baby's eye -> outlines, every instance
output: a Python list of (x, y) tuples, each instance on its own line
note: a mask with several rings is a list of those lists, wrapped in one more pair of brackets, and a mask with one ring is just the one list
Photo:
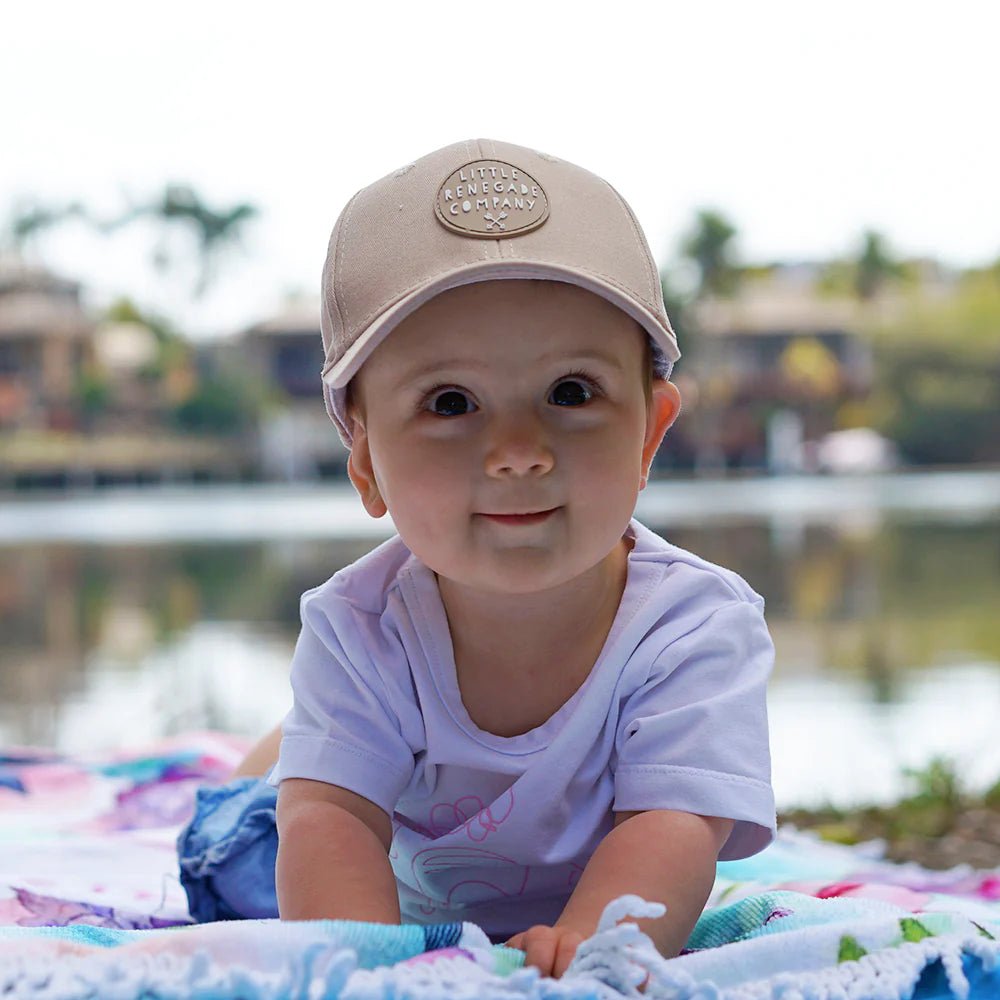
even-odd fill
[(429, 404), (432, 412), (441, 416), (450, 416), (463, 415), (470, 411), (469, 407), (473, 405), (464, 392), (454, 388), (439, 387), (430, 391), (427, 396), (425, 402)]
[(562, 379), (553, 390), (552, 396), (556, 399), (556, 405), (563, 405), (576, 406), (589, 401), (600, 388), (597, 380), (580, 373), (572, 373)]

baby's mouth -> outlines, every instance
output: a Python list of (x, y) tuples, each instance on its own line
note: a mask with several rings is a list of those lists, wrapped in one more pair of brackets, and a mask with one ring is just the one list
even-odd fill
[(515, 525), (540, 523), (544, 521), (560, 508), (551, 508), (551, 509), (533, 513), (515, 514), (494, 514), (484, 513), (483, 516), (497, 523)]

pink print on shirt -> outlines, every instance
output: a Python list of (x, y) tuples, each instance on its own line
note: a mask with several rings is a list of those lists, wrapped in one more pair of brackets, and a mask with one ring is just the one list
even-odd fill
[[(481, 848), (465, 847), (431, 847), (418, 852), (412, 857), (411, 868), (415, 882), (420, 892), (432, 900), (436, 899), (449, 906), (459, 906), (479, 902), (488, 898), (519, 896), (523, 894), (531, 869), (510, 858)], [(447, 877), (446, 872), (453, 872), (449, 887), (432, 893), (430, 883)], [(483, 889), (491, 891), (485, 895)]]
[(444, 836), (464, 826), (468, 837), (473, 841), (482, 842), (492, 833), (496, 832), (501, 824), (511, 815), (514, 804), (514, 793), (511, 787), (490, 805), (486, 805), (478, 795), (464, 795), (452, 803), (438, 803), (433, 806), (430, 815), (430, 830), (425, 831), (433, 839)]
[[(523, 892), (530, 873), (529, 867), (498, 852), (476, 847), (465, 847), (452, 843), (451, 846), (430, 846), (412, 855), (413, 886), (431, 902), (460, 906), (492, 897), (520, 896)], [(475, 794), (462, 795), (452, 802), (439, 802), (432, 807), (429, 818), (430, 829), (406, 823), (434, 842), (449, 836), (460, 837), (463, 831), (470, 840), (480, 843), (495, 834), (512, 813), (514, 805), (514, 789), (509, 789), (488, 806)], [(422, 904), (420, 908), (425, 914), (429, 910)]]

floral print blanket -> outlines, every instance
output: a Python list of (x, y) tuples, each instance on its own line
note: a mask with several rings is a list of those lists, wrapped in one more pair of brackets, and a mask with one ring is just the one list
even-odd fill
[(249, 742), (223, 733), (192, 733), (138, 751), (69, 757), (36, 748), (0, 747), (0, 997), (301, 997), (469, 998), (566, 997), (606, 1000), (626, 996), (744, 1000), (868, 1000), (875, 997), (1000, 999), (1000, 872), (957, 868), (944, 873), (882, 861), (878, 844), (844, 848), (786, 828), (772, 846), (754, 858), (721, 864), (709, 903), (682, 955), (664, 961), (635, 926), (620, 919), (652, 912), (638, 896), (611, 902), (600, 927), (560, 981), (545, 979), (523, 966), (523, 954), (491, 943), (475, 924), (391, 927), (342, 921), (281, 922), (267, 919), (193, 925), (177, 872), (175, 837), (190, 815), (197, 785), (224, 781), (247, 748)]

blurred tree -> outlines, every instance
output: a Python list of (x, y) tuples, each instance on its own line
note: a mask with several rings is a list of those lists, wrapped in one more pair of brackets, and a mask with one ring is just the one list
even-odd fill
[[(210, 207), (188, 183), (168, 183), (161, 195), (146, 203), (134, 204), (116, 218), (106, 221), (97, 220), (80, 201), (75, 201), (63, 206), (45, 205), (37, 199), (24, 198), (16, 203), (6, 222), (0, 229), (0, 250), (10, 248), (20, 256), (29, 242), (36, 242), (40, 233), (57, 227), (74, 218), (82, 219), (104, 234), (109, 234), (140, 218), (151, 218), (166, 225), (179, 223), (194, 231), (199, 253), (199, 276), (194, 292), (195, 297), (201, 297), (215, 279), (218, 260), (235, 244), (240, 244), (245, 224), (260, 213), (254, 204), (244, 202), (225, 209)], [(157, 270), (163, 271), (172, 265), (162, 241), (154, 252), (152, 262)]]
[(114, 395), (111, 384), (105, 375), (92, 367), (86, 367), (77, 374), (75, 382), (75, 394), (77, 403), (85, 425), (89, 425), (94, 419), (107, 410), (113, 401)]
[(158, 380), (168, 376), (175, 369), (189, 366), (193, 347), (167, 318), (151, 312), (144, 312), (127, 296), (121, 296), (113, 301), (104, 314), (104, 319), (109, 322), (141, 324), (149, 329), (157, 340), (157, 352), (156, 359), (142, 369), (142, 375), (152, 380)]
[(838, 258), (824, 262), (819, 269), (815, 289), (818, 295), (834, 297), (851, 296), (856, 294), (856, 288), (854, 279), (856, 266), (851, 260)]
[(855, 263), (854, 278), (854, 293), (863, 301), (868, 301), (875, 297), (890, 279), (896, 279), (904, 276), (905, 270), (890, 254), (884, 236), (873, 230), (865, 230), (862, 249)]
[(104, 319), (111, 322), (132, 323), (139, 323), (149, 328), (161, 343), (175, 340), (183, 342), (183, 338), (169, 320), (153, 313), (141, 310), (129, 296), (121, 296), (111, 302), (105, 311)]
[(699, 323), (697, 303), (710, 296), (731, 297), (738, 289), (741, 273), (732, 248), (737, 229), (719, 210), (701, 207), (696, 213), (694, 222), (679, 243), (679, 283), (672, 280), (673, 276), (661, 275), (665, 301), (674, 311), (670, 314), (681, 351), (690, 367), (685, 367), (689, 405), (685, 424), (666, 437), (666, 445), (658, 454), (658, 466), (686, 464), (699, 469), (717, 469), (725, 463), (718, 442), (724, 434), (723, 421), (729, 398), (715, 391), (718, 384), (711, 379), (718, 367), (713, 360), (717, 349), (716, 338), (706, 337)]
[(732, 241), (737, 232), (736, 228), (718, 211), (711, 209), (702, 209), (698, 211), (694, 227), (682, 240), (681, 249), (682, 255), (693, 261), (698, 267), (700, 279), (696, 295), (699, 299), (709, 294), (727, 297), (734, 293), (739, 284), (740, 270), (733, 258)]
[(249, 386), (230, 377), (214, 375), (201, 377), (192, 394), (172, 410), (171, 423), (181, 431), (198, 434), (236, 434), (252, 427), (257, 410), (257, 399)]
[(37, 250), (37, 236), (46, 230), (54, 228), (73, 218), (82, 218), (90, 222), (88, 214), (82, 203), (75, 201), (61, 207), (56, 207), (42, 204), (38, 199), (21, 198), (16, 202), (0, 232), (0, 249), (12, 249), (18, 256), (22, 256), (29, 243), (34, 245)]
[(661, 289), (668, 318), (676, 335), (679, 347), (682, 353), (692, 350), (697, 339), (697, 328), (690, 307), (694, 298), (678, 288), (669, 271), (663, 270), (660, 274)]
[(921, 264), (926, 263), (918, 260), (898, 260), (891, 254), (885, 238), (879, 232), (869, 229), (862, 234), (860, 248), (855, 256), (828, 260), (821, 266), (816, 284), (816, 293), (826, 296), (854, 296), (864, 302), (870, 301), (891, 282), (906, 284), (912, 286), (919, 285), (922, 279)]
[[(165, 224), (180, 223), (193, 229), (199, 250), (200, 275), (194, 291), (195, 297), (201, 297), (216, 277), (216, 264), (222, 254), (234, 244), (241, 244), (241, 238), (246, 222), (258, 215), (259, 211), (253, 204), (243, 202), (226, 209), (210, 208), (189, 184), (170, 183), (159, 198), (147, 203), (134, 205), (117, 219), (101, 224), (102, 231), (111, 232), (124, 226), (139, 218), (150, 217)], [(162, 271), (172, 264), (162, 243), (154, 253), (153, 266)]]
[(156, 337), (158, 348), (156, 359), (142, 370), (142, 375), (158, 385), (163, 400), (165, 417), (174, 428), (187, 433), (231, 435), (239, 433), (253, 426), (264, 403), (266, 388), (246, 379), (220, 375), (213, 370), (213, 366), (200, 364), (192, 344), (177, 331), (169, 320), (152, 313), (145, 313), (127, 296), (114, 301), (104, 314), (107, 321), (139, 323), (150, 329)]
[(882, 416), (877, 428), (896, 441), (910, 462), (945, 465), (1000, 461), (1000, 284), (992, 267), (964, 271), (949, 295), (928, 296), (920, 287), (908, 292), (897, 315), (890, 320), (871, 319), (862, 331), (873, 340), (876, 362), (876, 409)]

